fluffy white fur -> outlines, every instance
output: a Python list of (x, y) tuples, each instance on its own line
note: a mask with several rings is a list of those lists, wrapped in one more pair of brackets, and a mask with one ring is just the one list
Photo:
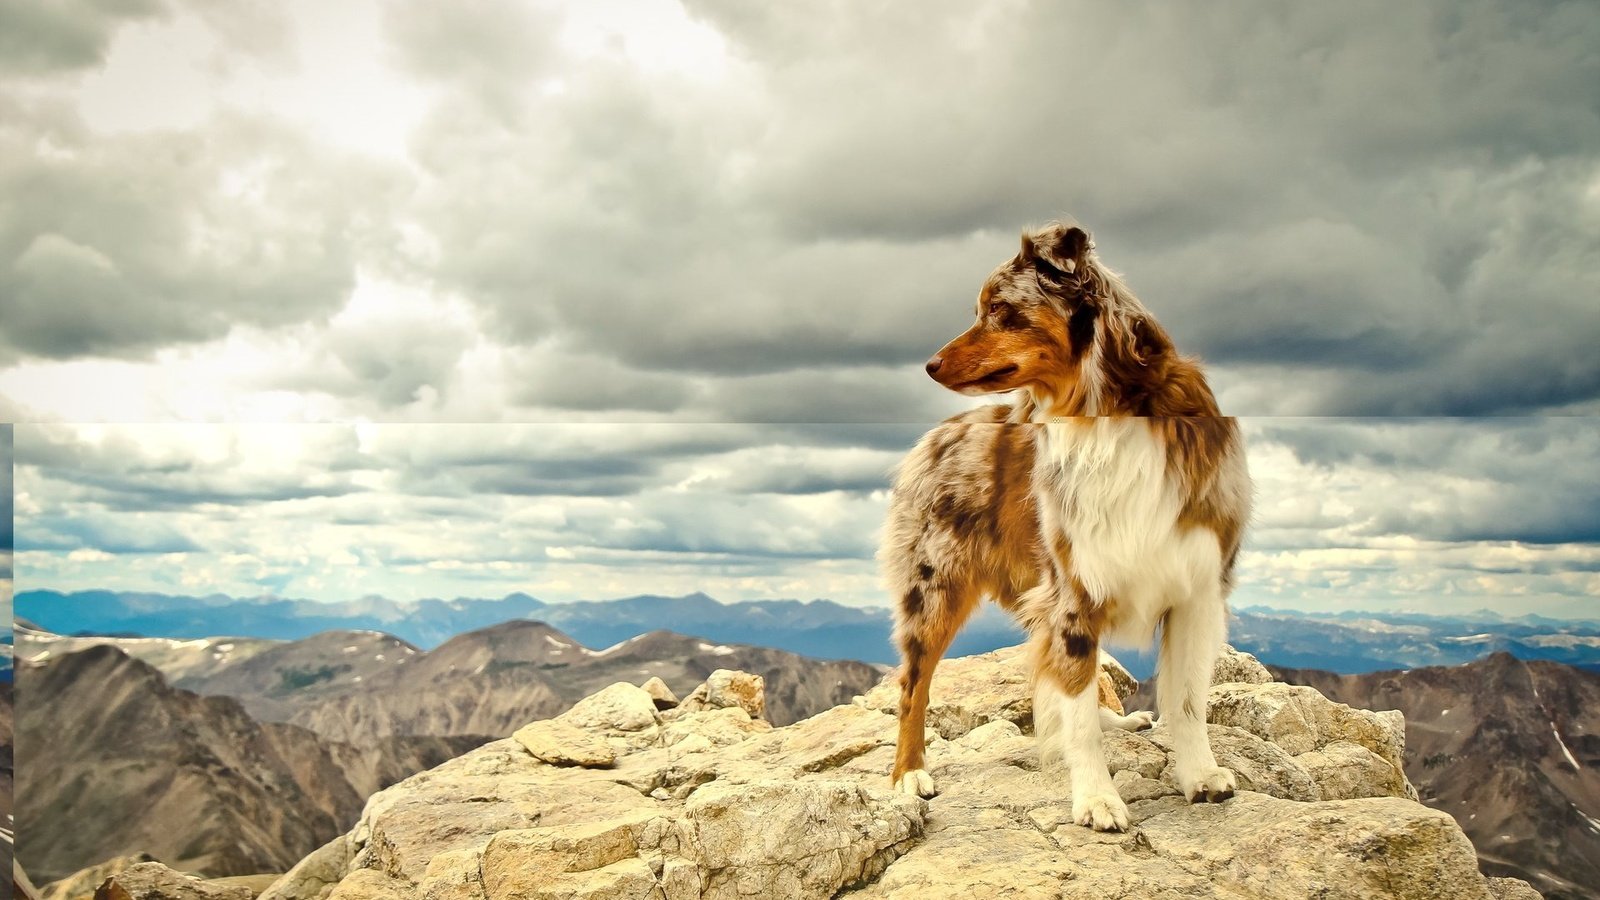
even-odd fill
[[(1221, 589), (1222, 551), (1214, 531), (1179, 526), (1183, 497), (1168, 467), (1165, 447), (1144, 421), (1125, 417), (1082, 419), (1046, 423), (1036, 459), (1035, 482), (1041, 518), (1048, 528), (1059, 528), (1071, 543), (1071, 569), (1095, 605), (1114, 598), (1103, 637), (1119, 643), (1148, 644), (1163, 615), (1166, 621), (1158, 689), (1160, 712), (1172, 729), (1179, 785), (1188, 797), (1221, 795), (1234, 790), (1234, 774), (1218, 766), (1209, 747), (1204, 720), (1210, 675), (1225, 632), (1225, 607)], [(1094, 684), (1071, 698), (1043, 679), (1035, 703), (1041, 746), (1060, 755), (1071, 770), (1074, 821), (1102, 830), (1126, 828), (1127, 811), (1111, 783), (1099, 734), (1107, 716), (1101, 714)]]

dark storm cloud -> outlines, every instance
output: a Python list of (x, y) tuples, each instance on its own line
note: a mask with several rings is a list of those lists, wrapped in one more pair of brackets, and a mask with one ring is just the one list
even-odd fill
[(574, 354), (550, 348), (536, 347), (528, 349), (514, 374), (511, 398), (516, 404), (579, 412), (597, 410), (638, 411), (649, 413), (668, 413), (683, 407), (699, 393), (698, 386), (681, 372), (647, 371), (630, 367), (604, 354)]
[(42, 3), (29, 0), (0, 0), (0, 74), (37, 75), (88, 68), (101, 62), (116, 30), (126, 22), (149, 18), (162, 13), (164, 4), (157, 0), (62, 0)]
[(926, 433), (926, 427), (919, 422), (907, 423), (794, 423), (768, 425), (763, 432), (773, 435), (773, 441), (826, 448), (853, 447), (905, 453)]
[(555, 458), (527, 459), (517, 464), (475, 468), (460, 477), (462, 488), (471, 493), (523, 496), (570, 496), (615, 497), (631, 495), (653, 484), (661, 468), (658, 462), (646, 459), (613, 457)]
[(846, 424), (706, 425), (676, 424), (625, 425), (597, 423), (586, 425), (523, 426), (513, 430), (489, 426), (444, 426), (427, 442), (382, 447), (373, 450), (373, 465), (393, 468), (401, 488), (415, 495), (446, 498), (476, 496), (625, 497), (693, 481), (697, 488), (736, 493), (810, 494), (832, 491), (868, 492), (888, 487), (890, 468), (922, 433), (921, 427)]
[[(19, 433), (20, 543), (29, 572), (65, 583), (172, 585), (180, 580), (292, 591), (318, 597), (453, 592), (462, 581), (509, 590), (549, 584), (564, 597), (713, 587), (728, 596), (813, 594), (882, 603), (872, 558), (885, 510), (891, 469), (922, 430), (913, 425), (821, 424), (730, 425), (597, 423), (588, 425), (413, 425), (267, 428), (24, 426)], [(1600, 499), (1589, 475), (1600, 461), (1600, 419), (1360, 420), (1246, 420), (1258, 511), (1248, 538), (1241, 592), (1257, 601), (1382, 603), (1395, 596), (1429, 609), (1470, 595), (1491, 606), (1507, 595), (1532, 596), (1538, 609), (1571, 614), (1591, 589)], [(190, 506), (168, 502), (184, 491), (201, 495)]]
[[(382, 7), (383, 54), (415, 123), (397, 164), (336, 154), (312, 136), (226, 104), (192, 129), (91, 133), (72, 105), (72, 69), (98, 65), (119, 22), (153, 11), (132, 3), (0, 9), (32, 43), (7, 59), (36, 87), (0, 102), (0, 289), (12, 303), (0, 332), (0, 361), (148, 356), (161, 348), (214, 341), (239, 325), (293, 331), (299, 359), (250, 385), (328, 400), (352, 418), (671, 418), (683, 421), (935, 421), (960, 403), (920, 378), (919, 364), (967, 324), (983, 276), (1014, 252), (1019, 228), (1066, 214), (1079, 220), (1185, 349), (1207, 358), (1234, 414), (1487, 414), (1600, 409), (1600, 119), (1600, 7), (1585, 2), (1350, 4), (1266, 8), (1237, 0), (1188, 8), (1151, 3), (789, 5), (693, 0), (687, 11), (714, 38), (686, 58), (638, 33), (572, 41), (595, 22), (576, 7), (484, 0), (468, 4), (394, 3)], [(203, 13), (225, 58), (292, 53), (283, 17), (255, 4), (241, 12)], [(406, 289), (472, 313), (440, 323), (429, 305), (329, 320), (372, 269)], [(497, 353), (501, 369), (472, 368)]]
[[(491, 127), (472, 91), (456, 93), (419, 135), (418, 148), (442, 176), (436, 210), (446, 275), (484, 302), (518, 336), (565, 334), (572, 343), (644, 367), (719, 375), (712, 395), (731, 416), (808, 415), (817, 405), (764, 403), (749, 375), (878, 364), (911, 368), (967, 322), (971, 294), (991, 266), (1012, 253), (1017, 227), (1069, 212), (1096, 231), (1104, 258), (1125, 272), (1186, 347), (1218, 364), (1330, 371), (1301, 412), (1486, 412), (1556, 407), (1600, 394), (1600, 364), (1586, 346), (1600, 321), (1591, 299), (1600, 289), (1600, 221), (1592, 187), (1600, 170), (1600, 105), (1586, 85), (1600, 82), (1600, 11), (1580, 4), (1301, 8), (1267, 14), (1251, 3), (1192, 8), (1058, 4), (1000, 11), (954, 4), (935, 11), (839, 4), (828, 17), (812, 10), (706, 3), (690, 6), (727, 37), (753, 98), (658, 90), (618, 65), (576, 66), (559, 102), (530, 104), (525, 124)], [(461, 157), (492, 160), (496, 175), (448, 166)], [(895, 417), (906, 393), (871, 404), (873, 415)], [(502, 222), (505, 240), (484, 241), (481, 222)], [(565, 175), (554, 196), (542, 186), (553, 171)]]
[(236, 325), (279, 326), (327, 316), (344, 303), (354, 282), (355, 259), (363, 243), (373, 253), (387, 224), (379, 212), (393, 184), (385, 167), (335, 158), (278, 125), (224, 116), (203, 132), (152, 132), (110, 137), (92, 134), (68, 111), (48, 102), (25, 102), (0, 96), (0, 232), (0, 290), (9, 300), (0, 351), (56, 358), (142, 355), (167, 345), (217, 339)]
[(94, 550), (115, 555), (192, 552), (204, 549), (175, 527), (164, 522), (145, 520), (111, 514), (92, 513), (72, 516), (46, 516), (31, 518), (16, 548), (18, 552), (39, 551), (68, 552), (81, 549)]
[(181, 511), (209, 503), (224, 508), (353, 494), (363, 490), (351, 477), (365, 466), (355, 454), (355, 441), (348, 435), (324, 430), (332, 439), (320, 444), (314, 472), (287, 468), (249, 472), (241, 471), (240, 462), (247, 449), (236, 445), (251, 440), (249, 431), (234, 439), (236, 444), (207, 459), (202, 452), (183, 446), (185, 435), (203, 436), (206, 426), (151, 426), (151, 435), (163, 437), (165, 446), (152, 448), (118, 434), (91, 444), (66, 431), (43, 427), (25, 428), (16, 444), (16, 464), (55, 482), (53, 494), (61, 500), (119, 513)]
[(14, 543), (14, 428), (12, 424), (0, 424), (0, 550), (9, 553)]
[(861, 367), (839, 370), (820, 368), (722, 379), (715, 382), (706, 403), (729, 420), (771, 423), (796, 422), (886, 424), (907, 423), (924, 429), (968, 405), (957, 396), (934, 383), (916, 366), (896, 368)]
[[(281, 4), (251, 0), (245, 2), (215, 3), (203, 0), (53, 0), (49, 3), (26, 0), (0, 0), (0, 74), (32, 77), (73, 74), (103, 65), (116, 32), (125, 26), (168, 18), (178, 7), (196, 13), (228, 49), (265, 59), (283, 59), (290, 41), (290, 26)], [(212, 62), (220, 66), (227, 61), (219, 59)]]
[(828, 493), (837, 491), (858, 494), (869, 494), (887, 488), (892, 469), (902, 458), (901, 452), (848, 450), (844, 452), (832, 452), (813, 447), (771, 447), (734, 455), (727, 475), (709, 481), (710, 486), (736, 494), (781, 494), (798, 495)]

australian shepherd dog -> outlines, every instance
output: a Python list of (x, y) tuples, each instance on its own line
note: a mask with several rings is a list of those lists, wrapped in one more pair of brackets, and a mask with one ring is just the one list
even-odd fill
[(925, 720), (931, 677), (956, 632), (985, 595), (1013, 614), (1027, 630), (1034, 683), (1034, 720), (1043, 759), (1063, 759), (1069, 768), (1073, 820), (1098, 830), (1126, 830), (1129, 815), (1107, 771), (1101, 727), (1139, 727), (1149, 720), (1113, 715), (1098, 703), (1099, 649), (1103, 641), (1148, 646), (1160, 632), (1158, 708), (1171, 733), (1178, 786), (1192, 802), (1230, 798), (1236, 778), (1213, 757), (1205, 726), (1211, 672), (1225, 635), (1226, 601), (1251, 501), (1251, 485), (1237, 422), (1221, 415), (1197, 361), (1177, 354), (1168, 335), (1116, 274), (1101, 264), (1084, 229), (1056, 223), (1023, 235), (1020, 253), (994, 270), (977, 296), (975, 323), (926, 362), (927, 373), (949, 389), (972, 395), (1017, 391), (1013, 404), (982, 406), (938, 425), (917, 444), (898, 469), (879, 559), (897, 608), (895, 639), (902, 655), (898, 743), (892, 782), (905, 792), (931, 797), (936, 789), (925, 767)]

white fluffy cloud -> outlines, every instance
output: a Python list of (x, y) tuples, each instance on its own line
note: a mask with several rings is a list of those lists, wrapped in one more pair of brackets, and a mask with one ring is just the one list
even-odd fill
[[(857, 604), (882, 604), (872, 552), (887, 503), (888, 470), (919, 435), (916, 426), (682, 425), (567, 424), (563, 425), (152, 426), (20, 426), (17, 430), (17, 560), (22, 587), (113, 588), (178, 592), (276, 593), (336, 601), (378, 592), (392, 597), (497, 596), (517, 589), (554, 600), (703, 590), (725, 599), (820, 596)], [(1343, 421), (1284, 419), (1247, 422), (1258, 504), (1234, 602), (1327, 611), (1354, 608), (1445, 612), (1479, 608), (1591, 617), (1600, 577), (1600, 498), (1589, 474), (1600, 461), (1600, 423), (1582, 419)]]

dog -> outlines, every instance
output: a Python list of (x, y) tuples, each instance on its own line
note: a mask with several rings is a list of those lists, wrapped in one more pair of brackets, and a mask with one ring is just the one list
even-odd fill
[(1121, 717), (1098, 703), (1099, 648), (1104, 640), (1148, 646), (1160, 632), (1158, 708), (1172, 735), (1177, 783), (1191, 803), (1231, 798), (1237, 779), (1213, 757), (1206, 730), (1206, 706), (1212, 668), (1225, 636), (1228, 597), (1253, 492), (1236, 420), (1222, 416), (1197, 360), (1177, 354), (1170, 337), (1117, 274), (1101, 264), (1086, 230), (1056, 222), (1023, 234), (1019, 254), (995, 269), (978, 292), (975, 323), (926, 362), (926, 372), (945, 387), (970, 396), (1016, 392), (1013, 404), (984, 406), (953, 417), (926, 434), (898, 467), (878, 558), (896, 607), (894, 638), (901, 654), (898, 745), (891, 781), (901, 791), (930, 798), (937, 790), (925, 766), (925, 718), (930, 681), (952, 638), (985, 595), (1015, 616), (1026, 629), (1034, 684), (1035, 727), (1044, 760), (1063, 759), (1069, 767), (1073, 821), (1103, 831), (1127, 829), (1128, 813), (1109, 776), (1100, 729), (1148, 725), (1148, 714)]

